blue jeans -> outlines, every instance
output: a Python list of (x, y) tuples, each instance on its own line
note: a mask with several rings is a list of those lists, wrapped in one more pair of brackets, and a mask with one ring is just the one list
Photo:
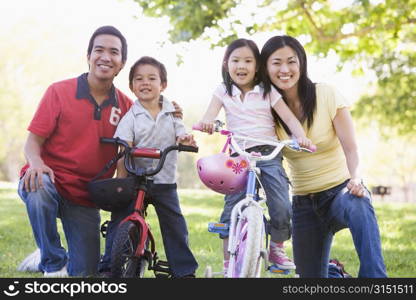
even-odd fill
[(346, 187), (347, 181), (335, 187), (318, 193), (301, 196), (293, 196), (293, 217), (292, 221), (293, 231), (293, 250), (297, 273), (303, 278), (307, 277), (324, 278), (328, 277), (328, 265), (331, 245), (334, 233), (344, 228), (349, 228), (360, 262), (358, 277), (375, 278), (387, 276), (382, 254), (379, 229), (368, 189), (364, 197), (357, 197), (350, 194)]
[[(189, 247), (188, 240), (188, 232), (185, 219), (181, 212), (176, 184), (154, 184), (148, 181), (147, 188), (147, 196), (150, 196), (151, 201), (150, 204), (153, 204), (158, 218), (166, 256), (171, 270), (174, 277), (180, 277), (196, 273), (198, 265)], [(134, 200), (126, 210), (111, 213), (111, 220), (108, 225), (107, 230), (105, 253), (100, 263), (99, 269), (102, 272), (110, 270), (111, 254), (111, 249), (115, 233), (120, 222), (133, 211), (134, 205)]]
[[(264, 188), (266, 195), (266, 202), (270, 219), (270, 224), (268, 224), (268, 231), (271, 236), (271, 240), (277, 242), (282, 242), (290, 239), (291, 233), (291, 225), (290, 221), (292, 214), (291, 205), (288, 192), (289, 188), (289, 181), (282, 165), (282, 157), (280, 154), (272, 160), (266, 161), (259, 161), (257, 164), (261, 171), (260, 180)], [(245, 198), (246, 190), (242, 192), (225, 196), (224, 209), (220, 218), (220, 222), (230, 224), (231, 212), (236, 203)], [(220, 237), (225, 238), (226, 236), (221, 233)]]
[[(39, 189), (35, 192), (27, 192), (23, 188), (23, 180), (20, 180), (18, 190), (19, 195), (26, 205), (27, 211), (36, 243), (41, 251), (41, 261), (39, 267), (39, 271), (44, 272), (54, 272), (60, 270), (67, 264), (67, 268), (69, 276), (91, 276), (96, 274), (100, 255), (100, 238), (99, 234), (100, 218), (99, 209), (75, 205), (60, 196), (48, 175), (44, 174), (43, 177), (44, 188)], [(62, 224), (68, 247), (68, 252), (62, 247), (60, 236), (57, 229), (57, 218), (61, 219)]]

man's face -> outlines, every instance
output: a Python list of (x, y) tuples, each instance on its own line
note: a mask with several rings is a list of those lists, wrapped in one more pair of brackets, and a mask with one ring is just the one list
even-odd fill
[(101, 81), (112, 81), (124, 66), (124, 64), (122, 61), (122, 44), (120, 39), (116, 36), (107, 34), (103, 34), (95, 37), (91, 53), (87, 56), (90, 69), (90, 76), (95, 79)]

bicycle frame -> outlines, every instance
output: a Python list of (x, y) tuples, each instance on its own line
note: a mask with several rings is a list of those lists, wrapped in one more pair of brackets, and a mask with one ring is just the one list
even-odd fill
[[(288, 147), (296, 151), (314, 152), (308, 149), (300, 147), (295, 140), (278, 141), (278, 142), (235, 135), (230, 131), (220, 129), (224, 124), (219, 121), (215, 121), (214, 131), (227, 136), (227, 140), (221, 152), (225, 152), (229, 146), (240, 155), (246, 158), (249, 162), (248, 176), (247, 181), (245, 198), (238, 202), (234, 207), (231, 213), (231, 220), (229, 234), (228, 252), (230, 253), (230, 259), (227, 273), (224, 277), (258, 277), (261, 263), (259, 260), (263, 254), (268, 252), (261, 246), (264, 239), (265, 230), (263, 209), (261, 205), (265, 199), (259, 201), (256, 189), (257, 173), (260, 173), (256, 165), (257, 161), (273, 159), (284, 147)], [(258, 220), (253, 221), (257, 227), (261, 225), (261, 230), (260, 235), (253, 238), (256, 249), (253, 253), (251, 259), (254, 261), (250, 262), (250, 272), (246, 273), (240, 270), (235, 272), (236, 260), (239, 259), (237, 251), (239, 245), (244, 243), (243, 239), (240, 235), (247, 235), (249, 226), (248, 221), (244, 221), (244, 215), (243, 211), (250, 206), (255, 208), (255, 216), (250, 217)], [(238, 139), (255, 142), (260, 145), (264, 144), (276, 147), (269, 155), (263, 155), (260, 153), (249, 153), (242, 149), (236, 141)], [(245, 262), (237, 261), (244, 266), (237, 266), (245, 270), (248, 268), (242, 264)], [(194, 125), (192, 129), (201, 130), (200, 125)], [(247, 249), (242, 249), (243, 257), (247, 256), (244, 253)], [(255, 263), (255, 270), (252, 269)], [(246, 248), (246, 245), (241, 246)]]
[[(173, 150), (192, 152), (198, 152), (198, 148), (196, 147), (181, 145), (173, 145), (168, 147), (162, 151), (156, 148), (147, 148), (131, 147), (124, 141), (117, 138), (113, 139), (107, 138), (102, 138), (101, 142), (114, 143), (123, 146), (124, 150), (120, 153), (118, 157), (125, 156), (124, 164), (128, 173), (136, 177), (136, 181), (138, 194), (135, 200), (133, 212), (119, 222), (118, 227), (127, 222), (133, 223), (139, 231), (139, 240), (133, 256), (137, 258), (146, 256), (145, 250), (148, 246), (150, 252), (150, 256), (148, 260), (149, 264), (149, 268), (157, 272), (169, 272), (169, 270), (159, 265), (158, 258), (156, 252), (155, 240), (152, 234), (149, 226), (145, 219), (145, 199), (147, 188), (146, 189), (147, 178), (156, 174), (161, 170), (168, 153)], [(146, 170), (142, 168), (136, 168), (134, 162), (134, 158), (146, 158), (159, 159), (159, 162), (156, 168), (150, 170)]]

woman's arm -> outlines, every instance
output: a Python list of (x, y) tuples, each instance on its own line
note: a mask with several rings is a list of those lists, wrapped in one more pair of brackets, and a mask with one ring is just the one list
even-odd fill
[(303, 128), (299, 121), (283, 100), (281, 98), (273, 107), (273, 108), (282, 120), (288, 127), (297, 140), (300, 146), (310, 149), (314, 146), (311, 141), (311, 140), (307, 138)]
[(344, 107), (338, 109), (333, 122), (337, 137), (338, 137), (342, 146), (346, 159), (347, 165), (351, 178), (347, 186), (351, 194), (360, 197), (364, 196), (364, 188), (362, 184), (362, 179), (360, 174), (359, 165), (359, 158), (358, 151), (352, 117), (348, 108)]

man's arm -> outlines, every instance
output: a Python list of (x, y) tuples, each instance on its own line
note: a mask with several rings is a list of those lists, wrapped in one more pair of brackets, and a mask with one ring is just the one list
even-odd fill
[(43, 186), (42, 174), (45, 173), (49, 175), (53, 183), (54, 181), (54, 171), (45, 164), (41, 157), (41, 152), (42, 146), (46, 139), (40, 136), (30, 132), (25, 144), (24, 149), (24, 153), (29, 166), (24, 175), (24, 184), (23, 188), (28, 192), (32, 191), (33, 192), (37, 190), (37, 188), (42, 188)]

